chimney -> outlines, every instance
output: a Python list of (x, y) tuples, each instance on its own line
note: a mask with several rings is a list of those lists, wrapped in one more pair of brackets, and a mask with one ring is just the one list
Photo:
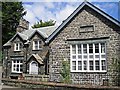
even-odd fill
[(21, 18), (18, 26), (16, 30), (17, 32), (21, 32), (29, 29), (29, 22), (23, 18)]

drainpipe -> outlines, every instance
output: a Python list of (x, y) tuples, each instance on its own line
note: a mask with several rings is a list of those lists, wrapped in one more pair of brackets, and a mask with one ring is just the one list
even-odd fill
[(6, 48), (6, 53), (7, 51), (6, 55), (5, 60), (6, 58), (6, 77), (7, 79), (7, 74), (8, 62), (8, 48)]
[(25, 65), (26, 63), (25, 68), (25, 72), (27, 75), (27, 58), (28, 48), (28, 44), (26, 47), (26, 61)]

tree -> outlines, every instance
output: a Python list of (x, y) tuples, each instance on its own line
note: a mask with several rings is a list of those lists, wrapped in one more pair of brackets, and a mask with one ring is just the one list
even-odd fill
[(6, 43), (10, 38), (13, 38), (11, 37), (15, 34), (17, 26), (19, 25), (20, 18), (21, 19), (26, 13), (24, 10), (23, 5), (22, 7), (22, 2), (2, 2), (2, 44)]
[(53, 20), (45, 21), (44, 23), (41, 19), (40, 21), (36, 23), (31, 27), (34, 28), (38, 28), (42, 27), (51, 26), (55, 25), (56, 22)]

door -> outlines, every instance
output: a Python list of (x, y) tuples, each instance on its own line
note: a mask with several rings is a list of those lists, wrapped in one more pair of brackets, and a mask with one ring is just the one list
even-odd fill
[(34, 61), (33, 60), (30, 64), (29, 69), (29, 74), (38, 74), (38, 63)]

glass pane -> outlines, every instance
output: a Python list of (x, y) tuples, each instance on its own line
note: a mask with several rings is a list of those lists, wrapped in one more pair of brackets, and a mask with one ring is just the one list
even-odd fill
[(41, 41), (39, 41), (39, 50), (41, 47)]
[(87, 61), (84, 61), (84, 70), (87, 70)]
[(76, 54), (76, 45), (72, 45), (72, 54)]
[(16, 68), (13, 68), (13, 71), (16, 71)]
[(19, 60), (17, 60), (17, 63), (19, 63)]
[(76, 61), (72, 61), (72, 65), (75, 66), (76, 66)]
[(38, 48), (38, 41), (34, 41), (34, 47), (36, 51)]
[(41, 44), (41, 41), (39, 41), (39, 44)]
[(82, 57), (82, 55), (78, 55), (78, 59), (81, 59)]
[(20, 60), (20, 63), (22, 63), (22, 60)]
[(93, 44), (89, 44), (89, 53), (93, 53)]
[(22, 66), (24, 65), (20, 65), (20, 68), (24, 67)]
[(106, 70), (106, 67), (105, 60), (102, 60), (101, 62), (102, 66), (102, 70)]
[(95, 58), (99, 58), (99, 55), (95, 55)]
[(16, 66), (19, 67), (19, 65)]
[(83, 44), (83, 53), (87, 53), (87, 44)]
[(101, 58), (105, 58), (105, 55), (101, 55)]
[(84, 59), (87, 59), (87, 55), (84, 55)]
[(19, 50), (18, 43), (16, 43), (16, 50)]
[(72, 61), (72, 70), (76, 70), (76, 61)]
[(93, 55), (89, 55), (89, 58), (92, 59), (93, 59)]
[(78, 45), (78, 54), (81, 54), (81, 45)]
[(102, 66), (106, 66), (105, 61), (106, 60), (102, 60), (102, 62), (101, 60)]
[(15, 60), (12, 62), (15, 63)]
[(95, 53), (99, 53), (99, 44), (95, 44)]
[(18, 66), (16, 71), (19, 71), (19, 67)]
[(101, 53), (105, 53), (105, 43), (101, 43)]
[(22, 43), (19, 43), (20, 51), (22, 48)]
[(76, 59), (76, 55), (74, 55), (73, 54), (72, 59)]
[(34, 41), (35, 45), (38, 44), (38, 41)]
[(89, 61), (89, 65), (90, 65), (89, 69), (92, 70), (93, 70), (93, 61)]
[(72, 70), (76, 70), (76, 66), (72, 66)]
[(78, 70), (82, 70), (82, 62), (80, 61), (78, 61)]
[(22, 73), (23, 68), (22, 70), (23, 66), (24, 65), (20, 65), (20, 70)]
[(96, 70), (100, 70), (100, 68), (99, 61), (95, 61), (95, 64)]
[(20, 68), (20, 72), (24, 71), (22, 70), (24, 69)]
[(17, 66), (15, 65), (14, 63), (13, 67)]

